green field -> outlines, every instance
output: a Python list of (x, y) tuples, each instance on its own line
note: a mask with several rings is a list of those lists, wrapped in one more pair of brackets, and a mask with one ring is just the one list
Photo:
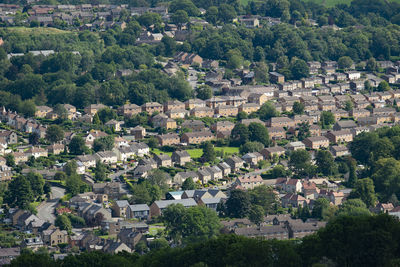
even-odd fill
[[(237, 147), (215, 147), (215, 150), (218, 151), (222, 151), (222, 149), (225, 153), (232, 154), (239, 153), (239, 148)], [(189, 149), (187, 150), (186, 150), (193, 159), (199, 158), (201, 157), (203, 153), (202, 149)], [(164, 152), (156, 148), (155, 148), (150, 151), (158, 155), (162, 153), (171, 156), (172, 154), (172, 152)]]
[(35, 35), (50, 35), (65, 34), (72, 33), (74, 32), (62, 30), (54, 28), (48, 27), (29, 28), (27, 27), (8, 27), (7, 29), (8, 31), (22, 34)]

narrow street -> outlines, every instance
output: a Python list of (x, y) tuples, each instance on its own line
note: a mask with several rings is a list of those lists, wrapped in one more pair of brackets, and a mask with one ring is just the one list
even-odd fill
[(54, 224), (55, 218), (56, 218), (54, 214), (55, 207), (57, 204), (60, 198), (62, 198), (65, 194), (65, 189), (58, 187), (51, 187), (51, 198), (44, 202), (37, 208), (38, 212), (37, 216), (41, 219), (50, 223)]

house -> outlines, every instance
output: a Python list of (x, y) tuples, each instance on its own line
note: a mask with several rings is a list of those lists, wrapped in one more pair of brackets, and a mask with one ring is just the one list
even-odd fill
[(356, 120), (358, 120), (358, 118), (363, 117), (369, 117), (370, 115), (370, 111), (366, 109), (352, 109), (349, 113), (349, 115), (353, 117)]
[(35, 252), (36, 251), (41, 247), (45, 246), (44, 245), (42, 239), (39, 237), (33, 237), (31, 238), (25, 238), (21, 243), (21, 248), (24, 248), (29, 249)]
[(121, 242), (125, 244), (133, 251), (138, 243), (143, 239), (143, 234), (135, 229), (136, 228), (124, 228), (126, 229), (121, 229), (117, 236), (117, 239), (121, 241)]
[(133, 127), (135, 128), (130, 129), (130, 133), (135, 137), (135, 140), (139, 140), (144, 138), (146, 135), (146, 129), (144, 127), (137, 125), (139, 126)]
[(166, 101), (168, 102), (164, 103), (164, 112), (171, 110), (185, 110), (185, 104), (177, 100), (172, 100), (170, 101)]
[(206, 107), (196, 107), (190, 110), (190, 115), (196, 117), (200, 118), (207, 117), (213, 117), (214, 115), (214, 110), (212, 108)]
[(47, 147), (48, 153), (50, 153), (54, 155), (57, 155), (63, 153), (65, 149), (65, 146), (62, 144), (52, 144), (54, 145), (50, 145)]
[(93, 116), (94, 115), (100, 110), (105, 108), (108, 107), (102, 104), (92, 104), (84, 108), (84, 111), (85, 113)]
[(166, 128), (167, 130), (169, 129), (173, 129), (177, 128), (177, 126), (176, 121), (172, 119), (167, 117), (167, 116), (159, 114), (152, 118), (153, 126), (157, 128)]
[(274, 146), (276, 147), (263, 148), (265, 149), (261, 150), (261, 154), (263, 155), (265, 159), (269, 160), (270, 159), (274, 159), (272, 158), (276, 157), (280, 158), (279, 157), (285, 154), (285, 150), (284, 148), (279, 146)]
[(102, 163), (112, 164), (116, 164), (118, 160), (117, 154), (112, 151), (101, 151), (94, 154), (94, 156), (98, 162), (99, 161)]
[(218, 164), (217, 167), (222, 171), (222, 175), (225, 176), (229, 175), (231, 172), (231, 167), (226, 162), (222, 162)]
[(18, 137), (15, 131), (9, 131), (5, 130), (7, 131), (1, 131), (0, 134), (0, 140), (2, 140), (6, 142), (8, 144), (17, 144), (18, 142)]
[(197, 204), (194, 199), (190, 198), (186, 199), (174, 200), (165, 200), (155, 201), (150, 207), (150, 215), (151, 217), (158, 216), (162, 215), (163, 210), (172, 204), (180, 204), (184, 206), (185, 207), (192, 207), (197, 206)]
[(22, 152), (15, 152), (11, 153), (13, 156), (16, 164), (19, 165), (17, 164), (25, 162), (29, 159), (28, 158), (27, 154), (26, 154)]
[(48, 155), (48, 151), (45, 149), (38, 147), (30, 147), (25, 153), (28, 158), (33, 156), (34, 158), (43, 157), (47, 157)]
[(246, 189), (252, 189), (256, 187), (264, 184), (263, 180), (260, 175), (250, 175), (248, 176), (238, 177), (234, 183), (237, 186), (239, 186)]
[(356, 128), (357, 126), (357, 124), (352, 120), (341, 120), (343, 121), (339, 121), (334, 124), (333, 129), (334, 130), (336, 131), (349, 129)]
[(54, 228), (56, 229), (51, 229), (43, 231), (42, 234), (43, 243), (49, 246), (56, 246), (60, 244), (64, 244), (68, 243), (68, 235), (67, 231), (63, 230), (58, 229), (60, 228)]
[(11, 261), (20, 255), (20, 247), (14, 247), (10, 248), (0, 248), (0, 263), (3, 264), (10, 264)]
[(256, 103), (246, 103), (239, 106), (239, 112), (244, 112), (248, 114), (258, 111), (260, 107), (260, 105)]
[(128, 117), (130, 117), (134, 115), (138, 114), (142, 111), (140, 107), (138, 105), (134, 104), (126, 104), (118, 108), (118, 114)]
[(174, 177), (174, 183), (181, 185), (187, 178), (191, 177), (195, 183), (196, 182), (200, 180), (199, 175), (197, 172), (193, 171), (187, 171), (185, 172), (178, 172)]
[(149, 114), (153, 114), (155, 112), (163, 113), (163, 105), (160, 104), (156, 102), (149, 102), (144, 104), (141, 107), (143, 112), (147, 112)]
[(121, 242), (110, 240), (109, 240), (107, 244), (103, 247), (103, 251), (107, 253), (113, 254), (117, 254), (124, 251), (130, 253), (133, 251), (125, 244)]
[(307, 200), (302, 196), (295, 193), (287, 193), (286, 195), (281, 198), (282, 206), (286, 208), (287, 207), (292, 206), (290, 207), (295, 207), (304, 206), (307, 202)]
[(345, 73), (347, 79), (350, 80), (356, 80), (361, 78), (361, 73), (357, 71), (349, 71)]
[(194, 132), (184, 133), (181, 137), (181, 141), (182, 143), (191, 144), (199, 144), (203, 142), (214, 140), (215, 138), (214, 134), (210, 131), (200, 131), (198, 132)]
[(127, 217), (127, 209), (129, 205), (128, 201), (124, 200), (118, 200), (114, 202), (112, 206), (113, 214), (116, 217), (123, 217), (123, 218)]
[(191, 161), (191, 158), (189, 154), (186, 150), (181, 150), (183, 151), (174, 151), (172, 154), (171, 158), (174, 163), (181, 165), (185, 165), (186, 163)]
[(217, 166), (213, 166), (209, 167), (205, 167), (205, 170), (209, 173), (211, 174), (211, 180), (213, 180), (215, 181), (223, 178), (223, 173), (221, 169)]
[(229, 121), (219, 121), (214, 124), (209, 128), (215, 132), (222, 132), (227, 131), (231, 132), (232, 130), (235, 126), (235, 124)]
[(318, 189), (316, 184), (314, 182), (310, 181), (304, 181), (302, 184), (302, 192), (305, 198), (308, 199), (313, 199), (317, 198), (319, 193), (319, 189)]
[(286, 137), (286, 130), (282, 127), (268, 127), (268, 129), (269, 137), (274, 140), (281, 139), (285, 139)]
[(350, 130), (342, 130), (338, 131), (328, 131), (325, 136), (328, 138), (331, 143), (335, 143), (350, 142), (353, 140), (353, 136)]
[(53, 111), (53, 109), (47, 106), (36, 106), (35, 115), (35, 117), (41, 118), (45, 118), (47, 115), (49, 113)]
[(95, 156), (91, 155), (82, 155), (77, 157), (77, 161), (82, 162), (83, 165), (87, 168), (95, 167), (96, 165), (96, 160), (97, 160)]
[(199, 120), (185, 120), (181, 125), (181, 129), (189, 129), (193, 131), (203, 131), (205, 130), (205, 126), (204, 122), (203, 122)]
[(285, 147), (286, 149), (290, 151), (294, 151), (300, 149), (305, 149), (305, 144), (303, 142), (297, 141), (296, 142), (292, 142), (287, 144)]
[(244, 161), (240, 158), (237, 156), (235, 155), (231, 157), (225, 160), (225, 161), (230, 167), (232, 172), (236, 172), (241, 168), (243, 167)]
[(274, 226), (267, 225), (269, 226), (253, 227), (255, 226), (249, 227), (242, 227), (234, 228), (233, 233), (236, 235), (244, 236), (250, 238), (274, 239), (281, 240), (287, 240), (288, 238), (288, 231), (285, 226), (279, 225), (272, 225)]
[(343, 156), (351, 154), (350, 153), (347, 147), (343, 146), (332, 146), (330, 149), (330, 151), (334, 157), (339, 157)]
[(157, 154), (154, 156), (154, 160), (157, 162), (157, 166), (160, 167), (168, 167), (172, 166), (172, 161), (170, 156), (166, 154), (162, 154), (162, 153), (158, 155)]
[(142, 142), (135, 142), (137, 143), (132, 143), (130, 147), (135, 153), (137, 155), (140, 157), (142, 157), (149, 154), (150, 153), (150, 149), (148, 145), (146, 143)]
[(236, 116), (238, 113), (238, 108), (233, 106), (229, 106), (228, 105), (224, 106), (217, 106), (215, 109), (215, 114), (216, 114), (223, 117), (234, 116)]
[(148, 218), (150, 213), (150, 209), (148, 205), (146, 204), (137, 204), (133, 205), (129, 205), (127, 208), (126, 214), (126, 218), (130, 219), (134, 218), (139, 219), (146, 219)]
[(113, 130), (114, 128), (114, 131), (118, 132), (122, 130), (121, 125), (125, 124), (124, 123), (123, 121), (111, 120), (104, 124), (104, 125), (112, 128)]
[(284, 83), (285, 81), (285, 76), (279, 73), (275, 72), (271, 72), (269, 73), (270, 77), (270, 81), (273, 83)]
[(252, 153), (248, 153), (242, 156), (242, 159), (251, 166), (253, 167), (257, 166), (258, 162), (264, 159), (263, 155), (257, 152), (250, 152)]
[(169, 134), (157, 135), (156, 138), (157, 138), (160, 145), (162, 146), (166, 146), (166, 145), (170, 146), (172, 145), (176, 145), (180, 143), (180, 139), (179, 135), (171, 133), (167, 133)]
[(287, 117), (273, 117), (269, 119), (266, 124), (268, 128), (269, 127), (284, 127), (288, 128), (292, 126), (295, 126), (296, 124), (294, 120)]
[(203, 184), (207, 184), (212, 178), (211, 174), (208, 170), (204, 168), (205, 169), (199, 169), (197, 172), (199, 178), (202, 182)]
[(320, 149), (321, 147), (325, 147), (325, 148), (329, 147), (329, 139), (323, 136), (316, 136), (312, 137), (309, 137), (305, 139), (302, 141), (305, 145), (307, 148), (314, 149)]
[(184, 109), (173, 109), (165, 112), (166, 115), (171, 119), (176, 119), (180, 118), (182, 119), (188, 116), (189, 116), (190, 112)]
[(186, 109), (191, 110), (195, 108), (205, 107), (206, 106), (205, 101), (204, 101), (200, 99), (190, 99), (185, 102), (185, 107)]
[[(250, 95), (249, 93), (248, 100), (249, 104), (252, 103), (252, 104), (256, 104), (258, 107), (258, 108), (270, 99), (271, 98), (264, 93), (251, 93)], [(242, 111), (243, 111), (247, 108), (243, 107), (242, 106)], [(240, 105), (239, 108), (240, 110)], [(254, 105), (253, 108), (255, 107)]]

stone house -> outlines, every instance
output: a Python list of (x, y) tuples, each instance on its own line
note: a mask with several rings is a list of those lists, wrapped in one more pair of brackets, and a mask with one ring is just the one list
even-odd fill
[(168, 111), (169, 110), (185, 110), (185, 104), (177, 100), (171, 100), (164, 103), (164, 112)]
[(185, 107), (186, 109), (191, 110), (195, 108), (205, 107), (206, 106), (205, 101), (204, 101), (200, 99), (190, 99), (185, 102)]
[(112, 206), (113, 215), (116, 217), (123, 217), (123, 218), (127, 217), (127, 209), (129, 205), (128, 201), (124, 200), (118, 200), (114, 202)]
[(162, 153), (158, 155), (156, 155), (155, 154), (154, 159), (157, 163), (157, 166), (160, 167), (168, 167), (172, 166), (172, 161), (170, 156), (166, 154), (162, 154)]
[(229, 121), (219, 121), (212, 125), (211, 125), (210, 129), (215, 132), (222, 131), (232, 131), (232, 130), (235, 126), (235, 124)]
[(142, 105), (141, 108), (143, 112), (147, 112), (149, 114), (153, 114), (155, 112), (163, 113), (163, 105), (160, 104), (156, 102), (149, 102)]
[(243, 188), (248, 189), (252, 189), (256, 187), (264, 184), (264, 182), (260, 175), (252, 175), (248, 176), (238, 177), (234, 183), (236, 186), (240, 186)]
[(100, 110), (105, 108), (108, 107), (102, 104), (92, 104), (84, 108), (84, 111), (85, 113), (93, 116), (94, 115)]
[(190, 110), (190, 115), (196, 117), (200, 118), (207, 117), (213, 117), (214, 115), (214, 110), (212, 108), (206, 107), (197, 107)]
[(180, 139), (179, 135), (171, 133), (167, 133), (169, 134), (157, 135), (156, 138), (157, 138), (160, 145), (162, 146), (171, 145), (175, 145), (180, 143)]
[(274, 157), (279, 157), (285, 154), (285, 150), (284, 148), (279, 146), (274, 146), (276, 147), (263, 148), (265, 149), (261, 150), (261, 154), (263, 155), (265, 159), (269, 160), (273, 158)]
[(129, 205), (127, 209), (126, 217), (129, 219), (135, 218), (138, 219), (146, 219), (149, 217), (150, 213), (150, 209), (148, 205), (146, 204), (136, 204), (134, 205)]
[(174, 151), (172, 154), (171, 158), (174, 163), (181, 165), (185, 165), (186, 163), (191, 161), (191, 158), (189, 154), (186, 150), (181, 150), (183, 151)]
[(305, 139), (302, 141), (305, 145), (307, 148), (314, 149), (319, 149), (322, 147), (326, 148), (329, 147), (329, 139), (323, 136), (316, 136), (314, 137), (309, 137)]
[(118, 108), (118, 114), (128, 117), (130, 117), (137, 114), (141, 113), (142, 110), (141, 107), (135, 104), (126, 104)]
[(237, 172), (239, 169), (243, 167), (244, 161), (240, 158), (234, 155), (234, 156), (231, 157), (225, 160), (226, 163), (231, 167), (231, 171), (233, 172)]
[(165, 200), (155, 201), (150, 207), (150, 216), (153, 217), (162, 215), (163, 210), (172, 204), (181, 204), (185, 207), (190, 207), (197, 206), (197, 204), (194, 199), (190, 198), (186, 199), (174, 200)]
[(181, 137), (181, 141), (182, 143), (193, 144), (199, 144), (203, 142), (214, 140), (215, 138), (214, 134), (210, 131), (201, 131), (199, 132), (194, 132), (184, 133)]
[(44, 230), (42, 233), (42, 239), (45, 244), (49, 246), (56, 246), (60, 244), (64, 244), (68, 243), (68, 235), (67, 231), (63, 230), (58, 229), (60, 228), (56, 228), (54, 229)]
[(228, 105), (226, 106), (217, 106), (215, 109), (215, 114), (219, 114), (217, 115), (224, 117), (232, 116), (236, 116), (238, 113), (238, 108), (233, 106), (228, 106)]
[(339, 131), (330, 131), (325, 135), (329, 140), (332, 143), (337, 143), (348, 142), (352, 142), (353, 140), (353, 136), (350, 130), (341, 130)]

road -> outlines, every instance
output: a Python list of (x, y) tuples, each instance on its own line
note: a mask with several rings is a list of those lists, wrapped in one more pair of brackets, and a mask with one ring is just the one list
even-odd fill
[(135, 169), (137, 165), (137, 163), (135, 163), (134, 167), (130, 167), (126, 169), (110, 174), (109, 177), (113, 182), (119, 182), (119, 177), (124, 174)]
[(38, 208), (38, 212), (37, 216), (41, 219), (50, 223), (54, 224), (55, 218), (54, 211), (57, 204), (60, 198), (62, 198), (65, 194), (65, 189), (58, 187), (51, 187), (51, 198), (41, 204)]

